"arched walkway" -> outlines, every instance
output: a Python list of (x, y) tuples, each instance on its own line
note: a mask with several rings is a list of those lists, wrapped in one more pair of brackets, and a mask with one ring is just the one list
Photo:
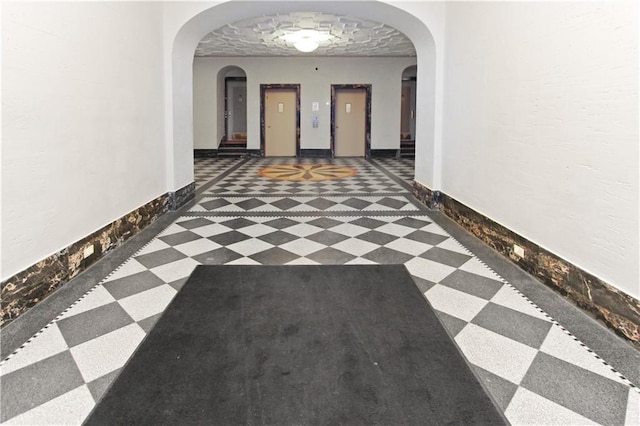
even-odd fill
[[(170, 190), (178, 190), (193, 181), (192, 151), (193, 147), (193, 58), (196, 46), (208, 32), (225, 24), (263, 14), (286, 13), (303, 10), (356, 16), (390, 25), (402, 32), (412, 41), (416, 49), (420, 84), (417, 91), (417, 103), (421, 113), (421, 120), (416, 127), (416, 156), (420, 158), (416, 165), (416, 178), (432, 188), (438, 185), (437, 165), (439, 154), (439, 119), (441, 115), (438, 91), (440, 75), (436, 65), (442, 61), (437, 59), (436, 44), (433, 34), (424, 22), (412, 13), (381, 1), (351, 2), (317, 1), (295, 2), (280, 1), (266, 2), (231, 1), (208, 8), (201, 6), (201, 10), (193, 9), (192, 16), (186, 18), (177, 31), (171, 49), (170, 80), (172, 85), (167, 90), (169, 121), (167, 128), (167, 181)], [(424, 12), (425, 4), (418, 6), (414, 13)]]

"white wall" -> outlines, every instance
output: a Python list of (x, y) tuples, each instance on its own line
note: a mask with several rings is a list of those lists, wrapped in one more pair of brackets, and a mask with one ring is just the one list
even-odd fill
[[(215, 138), (223, 129), (213, 130), (220, 113), (214, 99), (223, 97), (223, 93), (217, 93), (216, 80), (220, 69), (233, 65), (241, 67), (247, 73), (247, 149), (260, 149), (260, 84), (278, 84), (285, 83), (301, 85), (301, 129), (300, 144), (302, 149), (330, 149), (330, 118), (331, 84), (372, 84), (371, 149), (399, 149), (401, 83), (402, 71), (408, 66), (415, 64), (415, 58), (365, 58), (297, 57), (268, 58), (262, 57), (225, 58), (197, 57), (194, 61), (194, 148), (216, 148)], [(320, 127), (312, 128), (312, 116), (318, 114)], [(312, 102), (320, 102), (320, 112), (312, 112)]]
[(162, 4), (153, 3), (109, 2), (5, 2), (2, 8), (2, 280), (13, 275), (166, 192), (164, 139), (163, 40)]
[[(220, 102), (216, 97), (219, 87), (217, 76), (206, 64), (194, 59), (193, 70), (193, 114), (194, 128), (193, 145), (194, 149), (217, 149), (219, 128), (217, 114)], [(222, 100), (222, 104), (224, 109), (224, 100)]]
[(444, 127), (443, 136), (442, 191), (518, 233), (636, 297), (640, 296), (638, 280), (639, 193), (638, 182), (638, 2), (477, 2), (473, 3), (451, 2), (447, 6)]
[[(8, 277), (169, 190), (177, 189), (193, 181), (191, 157), (194, 127), (192, 105), (193, 51), (199, 39), (214, 27), (258, 14), (304, 8), (356, 15), (390, 24), (411, 37), (418, 51), (418, 108), (417, 151), (416, 175), (418, 180), (455, 198), (635, 296), (640, 296), (638, 285), (638, 9), (637, 2), (447, 2), (437, 2), (339, 2), (323, 1), (277, 2), (175, 2), (171, 3), (89, 2), (6, 2), (2, 2), (2, 57), (2, 278)], [(305, 147), (326, 147), (323, 137), (305, 139)]]

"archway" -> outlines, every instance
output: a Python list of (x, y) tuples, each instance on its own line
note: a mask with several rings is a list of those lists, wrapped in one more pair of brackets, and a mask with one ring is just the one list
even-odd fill
[[(167, 129), (168, 186), (174, 191), (189, 184), (193, 179), (193, 168), (190, 151), (193, 145), (193, 111), (192, 66), (195, 49), (201, 39), (210, 31), (225, 24), (263, 14), (288, 13), (303, 10), (356, 16), (387, 24), (404, 33), (413, 43), (416, 49), (420, 83), (417, 93), (417, 102), (422, 117), (416, 128), (416, 151), (420, 161), (416, 163), (416, 179), (436, 190), (439, 185), (440, 120), (441, 113), (441, 74), (438, 70), (442, 63), (442, 54), (436, 51), (436, 43), (432, 33), (423, 20), (432, 19), (436, 28), (444, 11), (438, 7), (425, 3), (403, 5), (404, 10), (396, 6), (378, 1), (354, 1), (350, 2), (318, 1), (291, 2), (285, 1), (230, 1), (211, 7), (193, 4), (191, 17), (175, 23), (176, 33), (171, 53), (170, 82), (168, 105), (171, 114)], [(430, 16), (428, 9), (434, 9)], [(173, 15), (167, 14), (169, 20)]]

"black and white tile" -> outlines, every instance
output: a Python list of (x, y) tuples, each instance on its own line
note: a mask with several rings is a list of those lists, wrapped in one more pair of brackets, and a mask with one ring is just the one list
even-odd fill
[(207, 196), (211, 195), (218, 196), (255, 194), (265, 195), (282, 194), (293, 194), (301, 196), (322, 194), (323, 196), (348, 193), (352, 195), (363, 194), (387, 194), (391, 195), (401, 192), (408, 192), (379, 170), (374, 164), (357, 159), (310, 159), (300, 160), (305, 163), (320, 164), (334, 164), (356, 169), (356, 175), (348, 178), (322, 181), (308, 181), (296, 182), (283, 180), (267, 179), (259, 176), (258, 172), (268, 166), (292, 164), (299, 160), (283, 158), (272, 160), (254, 159), (250, 160), (233, 172), (224, 180), (215, 184), (205, 192)]
[[(397, 184), (365, 160), (351, 159), (347, 162), (373, 177), (357, 184), (357, 189), (340, 189), (341, 196), (317, 193), (313, 196), (295, 196), (296, 185), (283, 184), (278, 193), (254, 193), (260, 185), (236, 184), (240, 181), (257, 183), (257, 169), (283, 160), (251, 160), (209, 189), (252, 188), (251, 196), (227, 193), (217, 197), (208, 192), (189, 213), (179, 218), (0, 365), (2, 422), (9, 424), (80, 424), (198, 264), (353, 264), (404, 263), (487, 390), (512, 424), (639, 424), (640, 393), (533, 304), (456, 241), (407, 196), (408, 190), (400, 185), (393, 196), (384, 193)], [(312, 200), (332, 201), (339, 209), (313, 207)], [(383, 199), (402, 201), (403, 205), (389, 206)], [(365, 201), (369, 204), (347, 204), (347, 200)]]
[(414, 179), (415, 173), (415, 160), (408, 158), (380, 158), (373, 160), (377, 163), (381, 165), (390, 172), (410, 185), (412, 184)]
[(237, 158), (194, 158), (194, 177), (196, 184), (196, 189), (200, 188), (209, 182), (213, 179), (218, 177), (230, 167), (240, 162), (241, 160)]
[(381, 196), (280, 196), (267, 197), (204, 197), (197, 205), (190, 209), (190, 212), (213, 212), (217, 213), (230, 212), (239, 212), (243, 213), (250, 212), (276, 212), (280, 213), (289, 212), (342, 212), (346, 211), (357, 212), (396, 211), (418, 211), (417, 207), (408, 200), (406, 195), (402, 196), (389, 195)]

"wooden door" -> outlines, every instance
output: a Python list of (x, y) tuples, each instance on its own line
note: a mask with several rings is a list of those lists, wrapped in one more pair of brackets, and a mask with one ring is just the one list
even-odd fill
[(265, 156), (296, 156), (296, 119), (297, 115), (296, 106), (296, 89), (267, 89), (265, 92)]
[(335, 94), (335, 157), (365, 157), (366, 117), (366, 89), (338, 89)]

